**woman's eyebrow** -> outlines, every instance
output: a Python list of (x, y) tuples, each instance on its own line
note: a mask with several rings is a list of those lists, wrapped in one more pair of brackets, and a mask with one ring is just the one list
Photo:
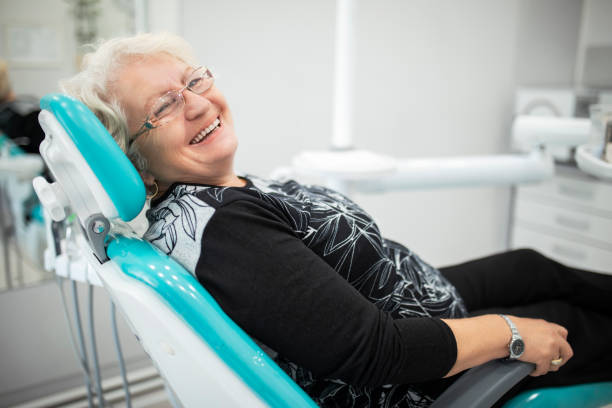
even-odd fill
[(188, 78), (191, 73), (196, 70), (191, 66), (189, 65), (188, 64), (183, 72), (182, 79), (184, 83)]
[(172, 89), (165, 89), (167, 90), (162, 90), (159, 92), (153, 94), (146, 98), (145, 101), (144, 106), (145, 110), (149, 109), (155, 102), (156, 101), (171, 90)]
[[(151, 106), (156, 100), (164, 95), (170, 91), (176, 89), (170, 86), (168, 88), (160, 91), (152, 95), (145, 99), (145, 109)], [(181, 76), (181, 83), (184, 83), (187, 79), (189, 77), (190, 71), (194, 71), (194, 68), (188, 65), (184, 70)]]

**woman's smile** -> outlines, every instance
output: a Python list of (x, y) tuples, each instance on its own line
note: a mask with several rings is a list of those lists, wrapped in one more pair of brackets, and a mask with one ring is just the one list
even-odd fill
[(199, 144), (205, 144), (210, 143), (215, 136), (222, 130), (223, 124), (222, 119), (221, 121), (221, 116), (217, 116), (212, 123), (203, 129), (194, 137), (192, 139), (189, 143), (192, 145)]

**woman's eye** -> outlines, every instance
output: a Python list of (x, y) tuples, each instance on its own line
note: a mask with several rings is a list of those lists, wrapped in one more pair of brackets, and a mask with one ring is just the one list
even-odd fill
[(162, 116), (170, 110), (171, 103), (169, 102), (165, 102), (162, 104), (154, 110), (154, 116), (160, 118), (158, 117)]
[(203, 78), (199, 77), (191, 80), (188, 85), (189, 88), (193, 88), (196, 87), (201, 84)]

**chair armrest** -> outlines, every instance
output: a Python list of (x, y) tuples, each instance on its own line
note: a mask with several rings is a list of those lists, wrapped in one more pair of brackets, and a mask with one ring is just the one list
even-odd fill
[(535, 365), (519, 361), (493, 360), (489, 362), (471, 369), (463, 375), (444, 392), (431, 406), (431, 408), (459, 407), (486, 408), (491, 407), (494, 403), (523, 378), (533, 371)]

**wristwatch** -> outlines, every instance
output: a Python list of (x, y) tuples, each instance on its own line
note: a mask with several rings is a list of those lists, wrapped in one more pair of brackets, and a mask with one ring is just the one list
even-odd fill
[(509, 355), (508, 359), (513, 360), (518, 359), (523, 353), (525, 348), (523, 340), (519, 333), (517, 328), (511, 320), (506, 315), (498, 314), (506, 321), (510, 328), (512, 333), (512, 337), (509, 344)]

